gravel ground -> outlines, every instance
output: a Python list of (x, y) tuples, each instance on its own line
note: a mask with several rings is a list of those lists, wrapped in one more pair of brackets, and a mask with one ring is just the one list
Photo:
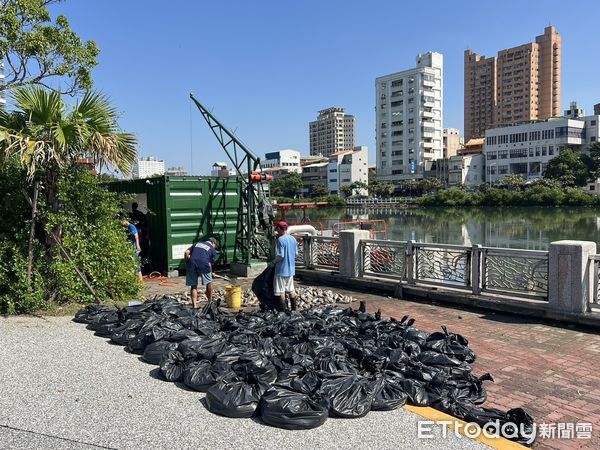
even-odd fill
[(437, 439), (417, 439), (418, 416), (402, 409), (389, 412), (373, 412), (361, 419), (330, 419), (321, 427), (313, 430), (291, 431), (268, 427), (254, 419), (232, 419), (213, 415), (200, 404), (204, 395), (174, 384), (161, 381), (152, 376), (155, 367), (147, 364), (105, 339), (96, 336), (83, 325), (72, 322), (69, 317), (13, 317), (0, 320), (0, 448), (144, 448), (291, 448), (320, 448), (353, 449), (357, 447), (382, 449), (403, 448), (428, 449), (453, 448), (471, 449), (488, 447), (475, 441), (450, 435), (442, 440), (441, 429), (436, 430)]

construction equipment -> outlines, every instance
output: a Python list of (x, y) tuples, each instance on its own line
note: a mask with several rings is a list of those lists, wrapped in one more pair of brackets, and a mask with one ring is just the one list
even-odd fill
[(259, 158), (252, 152), (206, 108), (190, 92), (190, 97), (200, 112), (228, 157), (237, 175), (242, 182), (242, 193), (239, 206), (235, 250), (233, 259), (234, 263), (250, 266), (252, 259), (270, 259), (275, 238), (273, 228), (274, 213), (268, 194), (268, 186), (265, 182), (271, 181), (272, 177), (263, 173)]

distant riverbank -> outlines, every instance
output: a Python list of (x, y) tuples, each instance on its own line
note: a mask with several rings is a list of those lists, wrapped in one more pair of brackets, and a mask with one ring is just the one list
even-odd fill
[(483, 186), (480, 190), (473, 192), (466, 192), (456, 188), (439, 190), (434, 194), (424, 196), (418, 199), (418, 203), (422, 206), (446, 206), (450, 207), (465, 206), (600, 206), (600, 197), (583, 192), (580, 188), (559, 188), (542, 185), (535, 185), (522, 190), (512, 190)]

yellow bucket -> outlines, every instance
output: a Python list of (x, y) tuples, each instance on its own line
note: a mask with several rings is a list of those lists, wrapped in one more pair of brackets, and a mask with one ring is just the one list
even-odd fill
[(226, 301), (227, 307), (233, 309), (237, 309), (241, 308), (242, 304), (242, 291), (241, 286), (233, 285), (227, 285), (226, 288)]

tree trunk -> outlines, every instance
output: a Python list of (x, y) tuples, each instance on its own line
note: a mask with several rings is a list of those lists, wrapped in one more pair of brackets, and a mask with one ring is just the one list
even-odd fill
[[(58, 196), (58, 189), (59, 173), (57, 168), (51, 167), (46, 172), (46, 184), (45, 189), (47, 206), (51, 213), (58, 214), (60, 213), (60, 200)], [(50, 231), (55, 237), (47, 236), (46, 243), (48, 253), (53, 256), (56, 254), (56, 243), (61, 241), (62, 239), (60, 226), (56, 226)]]
[(30, 286), (32, 281), (33, 257), (33, 247), (35, 232), (35, 226), (37, 218), (37, 208), (39, 189), (39, 180), (35, 180), (34, 184), (33, 193), (32, 207), (31, 222), (30, 232), (28, 246), (28, 254), (27, 277), (27, 281)]

